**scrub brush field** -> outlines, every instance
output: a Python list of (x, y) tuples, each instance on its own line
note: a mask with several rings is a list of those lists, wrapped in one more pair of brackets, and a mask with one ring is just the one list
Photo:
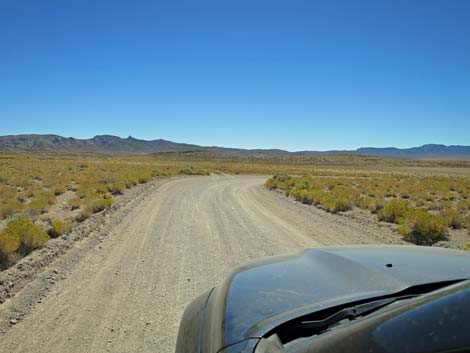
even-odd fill
[(266, 181), (266, 187), (271, 190), (276, 189), (302, 203), (316, 206), (332, 213), (341, 213), (349, 211), (355, 208), (364, 210), (375, 215), (377, 221), (389, 222), (398, 225), (396, 229), (406, 241), (421, 245), (431, 245), (450, 236), (450, 230), (470, 229), (470, 178), (466, 176), (420, 176), (416, 175), (373, 173), (347, 174), (318, 175), (292, 176), (285, 174), (276, 174)]
[(353, 209), (362, 209), (377, 215), (376, 220), (399, 224), (397, 229), (407, 241), (419, 244), (428, 244), (447, 239), (453, 230), (469, 229), (470, 197), (470, 163), (463, 161), (420, 161), (389, 159), (362, 156), (322, 155), (291, 157), (280, 156), (250, 157), (199, 152), (187, 152), (132, 156), (112, 156), (40, 153), (27, 154), (13, 153), (0, 155), (0, 268), (9, 267), (34, 250), (43, 246), (51, 238), (59, 237), (94, 214), (106, 209), (115, 203), (127, 190), (155, 179), (182, 176), (218, 174), (250, 174), (275, 175), (266, 182), (268, 189), (277, 189), (305, 204), (312, 204), (333, 213), (344, 212)]

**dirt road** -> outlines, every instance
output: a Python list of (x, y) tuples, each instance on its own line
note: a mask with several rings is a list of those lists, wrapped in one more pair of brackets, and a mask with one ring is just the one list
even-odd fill
[[(185, 305), (197, 295), (221, 282), (233, 267), (254, 258), (297, 251), (309, 247), (338, 244), (396, 242), (385, 229), (346, 217), (331, 215), (311, 207), (295, 203), (278, 193), (266, 190), (262, 184), (266, 178), (255, 176), (210, 176), (171, 180), (156, 187), (143, 198), (98, 246), (84, 248), (79, 262), (68, 271), (63, 279), (57, 279), (48, 295), (37, 303), (32, 311), (0, 336), (0, 352), (87, 352), (91, 353), (106, 352), (173, 352), (179, 321)], [(17, 302), (29, 289), (25, 288), (17, 294)], [(59, 268), (59, 273), (66, 271)]]

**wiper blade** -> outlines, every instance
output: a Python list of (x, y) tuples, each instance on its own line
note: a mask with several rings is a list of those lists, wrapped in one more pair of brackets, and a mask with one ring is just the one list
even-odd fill
[(277, 334), (283, 344), (290, 342), (298, 338), (311, 336), (321, 334), (334, 326), (340, 325), (349, 318), (353, 320), (371, 313), (395, 302), (401, 300), (414, 298), (468, 279), (455, 280), (429, 283), (409, 287), (399, 292), (393, 293), (379, 297), (371, 298), (343, 304), (339, 305), (335, 307), (331, 307), (306, 313), (281, 324), (265, 334), (264, 337), (268, 337), (274, 334)]
[(409, 295), (407, 296), (403, 296), (392, 298), (388, 298), (374, 301), (343, 309), (324, 319), (320, 320), (311, 320), (298, 322), (296, 325), (298, 328), (305, 329), (325, 329), (334, 324), (342, 320), (347, 319), (351, 320), (368, 314), (379, 309), (397, 301), (411, 298), (417, 295)]

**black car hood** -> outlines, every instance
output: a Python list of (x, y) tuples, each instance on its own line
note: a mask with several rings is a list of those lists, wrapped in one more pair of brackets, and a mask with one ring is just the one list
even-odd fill
[(211, 322), (206, 324), (206, 328), (211, 327), (205, 334), (210, 334), (217, 327), (222, 331), (218, 336), (221, 340), (216, 344), (219, 348), (252, 338), (260, 337), (277, 325), (303, 314), (354, 301), (396, 293), (414, 286), (432, 283), (465, 279), (470, 278), (470, 253), (438, 248), (431, 248), (412, 246), (349, 246), (347, 247), (330, 247), (307, 250), (297, 255), (271, 258), (267, 260), (255, 262), (235, 270), (222, 286), (213, 291), (207, 304), (208, 318)]

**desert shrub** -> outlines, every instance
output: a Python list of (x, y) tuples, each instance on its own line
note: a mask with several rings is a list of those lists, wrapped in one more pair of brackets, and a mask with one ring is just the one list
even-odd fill
[(344, 198), (340, 198), (335, 200), (333, 206), (331, 210), (331, 212), (335, 213), (347, 211), (352, 209), (352, 202), (349, 200)]
[(139, 175), (138, 178), (138, 183), (141, 184), (146, 183), (151, 180), (151, 175), (149, 174), (145, 174), (147, 175)]
[(192, 169), (190, 168), (185, 168), (181, 169), (179, 173), (185, 175), (192, 175), (194, 174)]
[(9, 263), (9, 259), (10, 255), (18, 249), (20, 245), (20, 241), (19, 237), (15, 234), (8, 233), (2, 231), (0, 234), (0, 268), (7, 267)]
[(96, 199), (91, 201), (87, 206), (87, 207), (92, 213), (96, 213), (101, 211), (110, 206), (114, 201), (112, 197), (110, 196), (105, 196), (104, 198)]
[(313, 187), (313, 183), (309, 180), (301, 180), (301, 181), (295, 184), (295, 188), (301, 190), (305, 190), (312, 189)]
[(126, 185), (122, 183), (114, 183), (110, 184), (107, 184), (107, 191), (114, 195), (121, 195), (126, 187)]
[(277, 173), (273, 175), (273, 179), (279, 182), (283, 183), (292, 179), (292, 177), (287, 174), (283, 173)]
[(362, 209), (369, 209), (370, 206), (373, 200), (372, 198), (366, 197), (362, 196), (364, 197), (359, 197), (356, 203), (356, 206)]
[(353, 205), (352, 201), (345, 198), (336, 198), (330, 193), (319, 193), (315, 199), (314, 204), (319, 205), (327, 211), (333, 213), (344, 212), (352, 209)]
[(318, 201), (318, 205), (319, 205), (327, 211), (329, 212), (333, 212), (335, 201), (333, 197), (330, 192), (325, 192), (320, 195)]
[(36, 215), (45, 213), (55, 201), (55, 196), (50, 194), (49, 195), (45, 194), (43, 194), (33, 198), (30, 203), (26, 205), (26, 208), (30, 215)]
[(292, 195), (296, 201), (303, 202), (301, 203), (308, 204), (312, 204), (314, 200), (313, 196), (311, 191), (302, 189), (294, 189), (292, 193)]
[(130, 177), (124, 180), (124, 185), (125, 183), (126, 188), (131, 188), (131, 187), (136, 185), (138, 184), (138, 180), (135, 178)]
[(430, 245), (444, 238), (447, 234), (447, 224), (443, 219), (424, 210), (411, 210), (406, 212), (404, 216), (400, 221), (400, 225), (398, 231), (402, 234), (404, 239), (419, 245)]
[(275, 179), (274, 178), (270, 178), (266, 180), (265, 185), (269, 190), (273, 190), (273, 189), (277, 188), (277, 183)]
[(385, 205), (378, 213), (378, 220), (393, 223), (398, 223), (399, 219), (404, 216), (404, 215), (409, 209), (409, 205), (405, 200), (394, 199), (385, 204)]
[(107, 193), (108, 191), (108, 190), (107, 186), (102, 184), (97, 184), (99, 185), (95, 185), (94, 188), (95, 193), (98, 194), (102, 195)]
[(0, 253), (4, 255), (8, 255), (15, 251), (19, 248), (20, 244), (20, 240), (19, 235), (4, 231), (0, 233)]
[(368, 209), (372, 212), (370, 213), (376, 214), (380, 212), (384, 207), (385, 205), (385, 201), (382, 199), (373, 199), (370, 203), (368, 207)]
[(65, 185), (59, 185), (61, 184), (54, 186), (54, 195), (57, 196), (62, 194), (66, 192), (67, 190)]
[(272, 178), (270, 178), (265, 182), (265, 186), (269, 189), (275, 189), (277, 188), (283, 190), (289, 190), (293, 187), (295, 183), (293, 180), (293, 178), (286, 174), (276, 173), (278, 174), (274, 174)]
[(454, 229), (459, 229), (463, 228), (465, 221), (462, 215), (457, 211), (453, 209), (448, 208), (442, 210), (439, 215), (447, 224), (450, 227)]
[(60, 236), (65, 233), (68, 229), (68, 228), (67, 224), (60, 220), (54, 220), (52, 221), (51, 222), (51, 228), (47, 231), (48, 235), (52, 238), (56, 238)]
[(210, 172), (208, 170), (204, 169), (198, 169), (200, 170), (196, 170), (194, 171), (193, 169), (193, 174), (196, 175), (201, 175), (203, 176), (210, 175)]
[(0, 219), (4, 219), (9, 217), (17, 213), (21, 212), (23, 208), (21, 203), (18, 200), (14, 199), (10, 199), (4, 203), (0, 203)]
[(17, 251), (23, 255), (29, 254), (32, 250), (42, 247), (49, 239), (49, 235), (40, 228), (29, 219), (21, 217), (11, 221), (6, 226), (2, 231), (2, 236), (15, 237), (19, 237), (20, 245)]
[(78, 222), (82, 222), (88, 218), (93, 214), (92, 210), (88, 208), (86, 208), (76, 217), (76, 221)]
[(79, 208), (80, 208), (81, 203), (81, 199), (79, 198), (73, 198), (68, 201), (68, 205), (70, 206), (71, 210), (75, 210)]

